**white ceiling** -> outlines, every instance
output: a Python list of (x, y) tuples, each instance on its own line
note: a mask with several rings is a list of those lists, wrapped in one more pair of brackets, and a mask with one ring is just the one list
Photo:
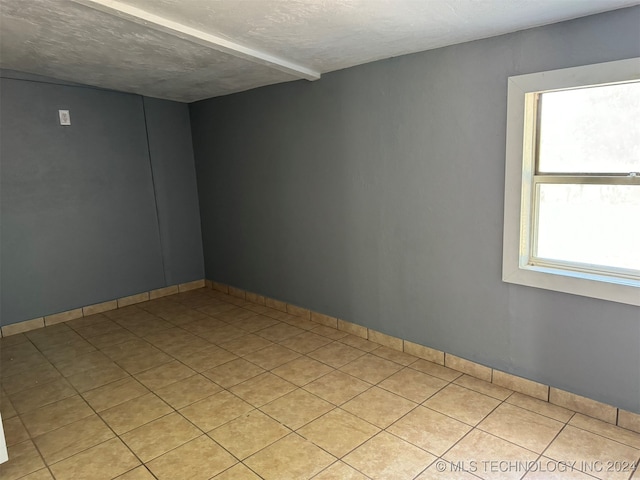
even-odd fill
[(96, 86), (186, 102), (237, 92), (265, 85), (301, 79), (314, 80), (324, 73), (382, 59), (506, 33), (638, 4), (640, 0), (0, 0), (0, 67)]

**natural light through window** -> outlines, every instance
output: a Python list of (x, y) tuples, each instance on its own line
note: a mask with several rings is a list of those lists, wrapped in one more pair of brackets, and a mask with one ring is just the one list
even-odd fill
[(503, 261), (503, 279), (509, 282), (640, 305), (640, 58), (520, 76), (509, 78), (509, 91), (505, 201), (505, 239)]
[(557, 91), (538, 94), (538, 149), (535, 182), (535, 202), (537, 225), (533, 225), (531, 230), (535, 235), (532, 244), (531, 264), (575, 263), (577, 267), (617, 275), (640, 275), (640, 185), (628, 184), (635, 174), (640, 178), (640, 82), (627, 83)]

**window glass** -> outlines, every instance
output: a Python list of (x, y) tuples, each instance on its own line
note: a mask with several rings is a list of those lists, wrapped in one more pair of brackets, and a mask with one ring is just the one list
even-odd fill
[(619, 173), (640, 172), (640, 82), (626, 83), (541, 93), (539, 99), (539, 126), (538, 173)]
[(538, 258), (626, 269), (640, 270), (640, 185), (545, 184), (540, 184), (537, 238), (537, 250), (533, 255)]

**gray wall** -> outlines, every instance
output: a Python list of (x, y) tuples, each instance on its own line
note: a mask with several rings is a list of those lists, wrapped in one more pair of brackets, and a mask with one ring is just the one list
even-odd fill
[(321, 81), (284, 84), (190, 104), (202, 220), (206, 277), (287, 301), (636, 412), (640, 412), (640, 313), (637, 307), (502, 283), (501, 279), (507, 76), (640, 56), (640, 7), (636, 7), (512, 34), (382, 61), (325, 75)]
[[(1, 303), (0, 320), (4, 325), (204, 277), (197, 193), (187, 105), (142, 98), (138, 96), (74, 85), (3, 70), (0, 91), (0, 157), (1, 217), (0, 229)], [(58, 109), (70, 109), (72, 125), (65, 127), (58, 125)]]

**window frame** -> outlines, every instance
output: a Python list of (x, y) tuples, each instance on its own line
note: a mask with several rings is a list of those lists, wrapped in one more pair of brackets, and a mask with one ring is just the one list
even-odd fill
[[(533, 191), (536, 183), (537, 137), (538, 118), (537, 111), (537, 96), (541, 92), (640, 80), (640, 57), (616, 61), (509, 77), (508, 83), (507, 134), (506, 150), (503, 261), (502, 281), (633, 305), (640, 306), (640, 279), (608, 276), (595, 271), (582, 270), (571, 265), (561, 269), (559, 261), (549, 265), (539, 261), (531, 265), (532, 244), (532, 227), (536, 213)], [(640, 184), (640, 178), (622, 177), (627, 184)], [(581, 175), (581, 181), (587, 184), (590, 180)], [(549, 179), (563, 175), (546, 175)], [(592, 181), (604, 181), (594, 177)]]

